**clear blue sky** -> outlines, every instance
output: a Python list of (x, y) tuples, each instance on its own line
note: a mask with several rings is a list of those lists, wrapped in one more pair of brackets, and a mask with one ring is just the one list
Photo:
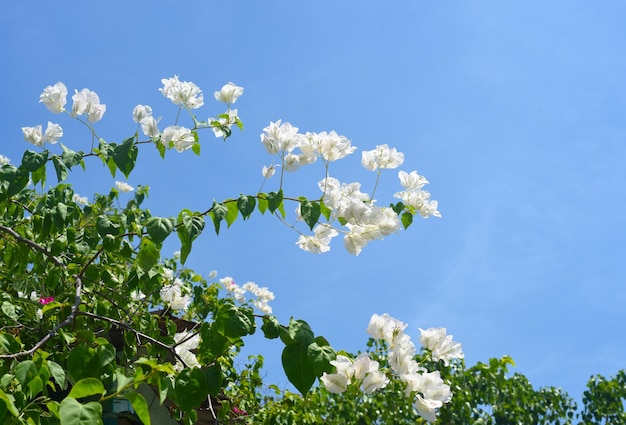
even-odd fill
[[(152, 150), (141, 149), (142, 164), (128, 183), (151, 185), (149, 205), (154, 215), (175, 215), (182, 208), (203, 210), (216, 200), (258, 191), (261, 167), (271, 161), (258, 139), (262, 128), (279, 117), (306, 131), (336, 130), (364, 150), (386, 142), (405, 153), (405, 170), (416, 169), (428, 178), (443, 219), (417, 220), (409, 231), (370, 244), (358, 258), (348, 255), (338, 239), (329, 254), (317, 256), (302, 252), (294, 245), (297, 235), (270, 218), (256, 215), (216, 237), (207, 227), (187, 264), (206, 274), (213, 268), (241, 283), (250, 279), (275, 291), (274, 311), (284, 323), (292, 315), (307, 320), (316, 332), (327, 337), (335, 347), (355, 351), (365, 347), (369, 315), (386, 312), (406, 322), (416, 339), (419, 327), (444, 326), (463, 344), (468, 363), (509, 354), (534, 385), (559, 385), (578, 398), (592, 373), (610, 375), (625, 367), (626, 342), (626, 188), (626, 52), (623, 2), (497, 1), (292, 2), (134, 1), (126, 2), (8, 2), (1, 7), (0, 24), (3, 92), (0, 101), (4, 133), (0, 152), (18, 163), (26, 147), (19, 127), (59, 120), (37, 101), (43, 87), (62, 80), (70, 90), (86, 87), (97, 92), (108, 111), (95, 128), (109, 141), (120, 141), (135, 131), (130, 112), (137, 103), (152, 104), (156, 114), (171, 122), (176, 108), (159, 94), (160, 79), (177, 74), (204, 89), (206, 105), (197, 112), (202, 117), (214, 116), (224, 109), (212, 100), (212, 92), (230, 80), (246, 89), (237, 106), (246, 127), (225, 144), (207, 132), (202, 137), (202, 155), (170, 153), (163, 163)], [(81, 195), (107, 190), (115, 181), (94, 161), (88, 164), (95, 176), (75, 170), (70, 180)], [(323, 171), (319, 166), (290, 176), (285, 188), (289, 194), (317, 196), (315, 183)], [(63, 117), (64, 143), (75, 149), (89, 149), (90, 138), (82, 128)], [(356, 156), (342, 162), (336, 176), (374, 184)], [(251, 340), (266, 356), (270, 377), (279, 381), (279, 344)], [(399, 188), (395, 171), (385, 175), (379, 193), (391, 193)]]

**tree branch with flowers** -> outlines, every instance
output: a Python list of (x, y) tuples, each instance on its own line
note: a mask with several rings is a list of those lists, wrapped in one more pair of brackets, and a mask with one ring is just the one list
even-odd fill
[[(138, 130), (119, 143), (107, 141), (96, 127), (107, 109), (96, 93), (88, 89), (73, 92), (71, 109), (66, 109), (68, 90), (62, 82), (46, 87), (39, 98), (52, 114), (65, 114), (87, 128), (91, 142), (90, 150), (75, 150), (59, 140), (68, 137), (59, 123), (22, 127), (24, 139), (39, 149), (26, 150), (19, 165), (0, 155), (0, 294), (2, 298), (0, 321), (0, 417), (6, 424), (100, 424), (119, 414), (110, 404), (124, 399), (138, 420), (147, 425), (165, 416), (179, 423), (195, 424), (204, 411), (219, 419), (238, 417), (253, 423), (254, 416), (223, 398), (240, 374), (234, 363), (247, 335), (255, 333), (258, 323), (265, 337), (283, 343), (282, 364), (286, 376), (299, 392), (306, 395), (318, 380), (330, 391), (339, 392), (358, 381), (369, 394), (395, 380), (403, 383), (418, 412), (430, 421), (451, 395), (444, 382), (415, 362), (416, 349), (403, 332), (404, 324), (387, 316), (374, 316), (368, 330), (388, 343), (390, 368), (379, 369), (377, 362), (361, 355), (355, 359), (338, 353), (323, 336), (316, 335), (305, 320), (291, 318), (287, 324), (280, 324), (270, 305), (276, 294), (252, 281), (239, 285), (232, 277), (209, 273), (207, 278), (184, 266), (196, 241), (209, 221), (218, 235), (224, 222), (228, 228), (241, 216), (244, 221), (256, 212), (275, 218), (297, 233), (296, 246), (311, 253), (328, 253), (333, 239), (342, 233), (345, 249), (357, 256), (369, 243), (409, 227), (415, 215), (439, 217), (438, 206), (424, 187), (428, 182), (415, 171), (398, 173), (402, 189), (392, 196), (398, 200), (385, 207), (377, 205), (373, 197), (383, 170), (401, 167), (404, 155), (384, 144), (362, 153), (362, 165), (377, 174), (373, 193), (363, 193), (359, 182), (344, 183), (331, 176), (336, 162), (357, 151), (349, 139), (334, 132), (302, 133), (288, 122), (271, 122), (260, 134), (261, 143), (275, 161), (262, 167), (260, 191), (214, 202), (200, 212), (184, 208), (175, 217), (159, 217), (143, 206), (149, 186), (133, 186), (118, 180), (108, 193), (80, 196), (68, 181), (69, 171), (79, 166), (86, 170), (98, 158), (115, 178), (118, 172), (127, 179), (136, 167), (141, 149), (156, 148), (163, 159), (171, 151), (200, 154), (200, 133), (210, 129), (215, 137), (228, 140), (234, 127), (244, 128), (237, 109), (231, 108), (245, 90), (230, 82), (214, 93), (214, 98), (227, 106), (225, 112), (203, 120), (195, 112), (205, 104), (202, 90), (195, 84), (175, 77), (163, 79), (161, 93), (178, 107), (172, 124), (164, 127), (149, 105), (137, 105), (131, 113)], [(317, 185), (321, 193), (317, 199), (285, 195), (283, 183), (293, 171), (320, 160), (324, 167)], [(425, 342), (435, 358), (463, 357), (458, 343), (440, 355), (430, 346), (451, 343), (441, 331), (431, 330)], [(162, 245), (175, 233), (181, 248), (171, 259), (161, 256)], [(272, 191), (261, 191), (276, 172), (281, 175)], [(48, 173), (53, 170), (58, 183), (47, 187)], [(284, 209), (289, 202), (296, 206), (293, 216)], [(222, 410), (216, 410), (213, 403), (222, 396)]]

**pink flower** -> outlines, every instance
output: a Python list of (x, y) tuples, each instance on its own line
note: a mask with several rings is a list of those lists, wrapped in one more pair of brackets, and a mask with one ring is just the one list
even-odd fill
[(233, 407), (232, 411), (237, 415), (247, 415), (247, 412), (244, 410), (237, 407)]
[(45, 305), (50, 303), (54, 301), (54, 297), (47, 297), (41, 296), (39, 300), (40, 304)]

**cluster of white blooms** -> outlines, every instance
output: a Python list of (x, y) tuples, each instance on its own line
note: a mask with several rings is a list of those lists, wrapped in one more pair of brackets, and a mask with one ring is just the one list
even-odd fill
[(404, 163), (404, 157), (403, 153), (399, 152), (394, 148), (389, 148), (389, 146), (385, 144), (377, 146), (374, 150), (368, 151), (363, 151), (361, 164), (367, 169), (371, 171), (375, 171), (383, 169), (395, 169)]
[(88, 201), (87, 197), (82, 197), (78, 194), (75, 193), (72, 198), (73, 202), (80, 205), (88, 205)]
[[(270, 125), (264, 128), (260, 138), (267, 152), (273, 155), (278, 155), (282, 162), (282, 166), (285, 171), (294, 171), (302, 165), (313, 163), (320, 157), (327, 162), (334, 161), (341, 159), (357, 150), (346, 137), (339, 135), (335, 132), (308, 133), (304, 134), (298, 133), (298, 128), (293, 126), (289, 123), (279, 120), (275, 122), (270, 122)], [(299, 153), (294, 152), (297, 147)]]
[(274, 294), (266, 287), (261, 287), (253, 282), (247, 282), (240, 286), (234, 282), (233, 278), (229, 276), (222, 278), (219, 281), (226, 291), (231, 294), (236, 301), (243, 304), (247, 301), (245, 295), (248, 291), (257, 298), (251, 300), (252, 304), (261, 312), (264, 314), (272, 314), (272, 308), (267, 304), (275, 298)]
[(329, 374), (325, 372), (320, 379), (328, 390), (333, 393), (343, 393), (354, 380), (359, 382), (364, 392), (369, 394), (379, 389), (383, 388), (389, 383), (389, 379), (384, 373), (379, 370), (379, 363), (370, 359), (366, 353), (362, 353), (353, 361), (349, 358), (339, 354), (334, 361), (329, 362), (337, 369), (335, 373)]
[(184, 81), (180, 81), (177, 75), (168, 79), (162, 79), (163, 87), (158, 90), (167, 98), (177, 105), (182, 105), (186, 108), (192, 109), (196, 109), (200, 107), (204, 104), (202, 91), (197, 85), (191, 82)]
[(54, 145), (63, 135), (63, 130), (60, 125), (50, 122), (49, 121), (45, 132), (42, 132), (42, 126), (41, 124), (34, 127), (22, 127), (22, 130), (25, 141), (29, 142), (36, 146), (41, 147), (47, 142)]
[[(101, 103), (98, 95), (94, 92), (85, 88), (80, 91), (76, 90), (72, 97), (73, 103), (70, 115), (74, 117), (86, 114), (89, 122), (94, 123), (100, 121), (106, 110), (106, 105)], [(40, 102), (44, 104), (50, 112), (57, 114), (65, 111), (65, 105), (67, 101), (67, 97), (68, 91), (65, 85), (61, 82), (57, 82), (55, 85), (46, 87), (40, 96)]]
[(430, 199), (430, 193), (422, 189), (424, 185), (429, 182), (415, 171), (408, 173), (401, 170), (398, 174), (401, 184), (405, 189), (394, 194), (395, 198), (401, 199), (404, 205), (414, 208), (422, 217), (427, 218), (430, 216), (442, 217), (438, 210), (438, 202)]
[[(348, 230), (342, 229), (344, 245), (349, 252), (357, 256), (369, 242), (393, 234), (401, 229), (401, 222), (397, 214), (392, 208), (378, 207), (368, 194), (361, 192), (361, 183), (343, 183), (328, 175), (317, 184), (323, 193), (322, 199), (325, 206), (331, 210), (332, 221), (339, 221)], [(297, 128), (289, 123), (278, 120), (264, 128), (260, 138), (267, 152), (280, 158), (280, 165), (263, 166), (262, 174), (266, 178), (271, 177), (275, 172), (276, 167), (282, 166), (284, 171), (294, 171), (302, 165), (313, 163), (320, 157), (326, 164), (343, 158), (357, 150), (349, 140), (333, 131), (328, 132), (300, 134)], [(366, 169), (380, 173), (384, 169), (395, 169), (404, 163), (404, 154), (385, 144), (363, 153), (361, 163)], [(318, 224), (313, 229), (314, 235), (301, 235), (296, 243), (303, 250), (314, 253), (323, 253), (329, 251), (331, 239), (340, 233), (329, 224)], [(411, 193), (411, 200), (405, 204), (425, 217), (432, 215), (439, 216), (436, 201), (430, 201), (428, 192), (414, 188), (415, 184), (408, 178), (400, 182), (413, 185), (405, 187), (405, 192)], [(401, 171), (401, 176), (417, 176), (416, 171), (409, 174)], [(423, 177), (418, 176), (418, 182), (426, 181)], [(417, 195), (421, 196), (421, 203), (416, 201)], [(297, 208), (298, 219), (302, 219)]]
[(159, 120), (154, 118), (152, 115), (152, 108), (147, 105), (142, 105), (140, 104), (135, 107), (132, 112), (133, 120), (141, 126), (143, 133), (153, 141), (157, 141), (160, 136), (160, 132), (157, 125)]
[(185, 366), (190, 368), (197, 367), (201, 367), (193, 351), (198, 348), (200, 342), (200, 338), (199, 334), (186, 330), (182, 332), (176, 333), (174, 336), (174, 343), (175, 341), (174, 349), (177, 355), (183, 361), (181, 362), (178, 358), (173, 368), (178, 372), (182, 371)]
[(75, 93), (72, 97), (73, 103), (71, 115), (73, 117), (86, 114), (89, 122), (94, 123), (100, 121), (106, 110), (106, 105), (100, 103), (99, 97), (96, 93), (85, 88), (80, 91), (75, 90)]
[(174, 310), (187, 310), (191, 300), (189, 289), (182, 280), (174, 276), (174, 272), (170, 269), (164, 267), (163, 273), (167, 283), (163, 287), (160, 291), (160, 296), (162, 301), (165, 306)]
[(461, 344), (452, 340), (452, 335), (446, 335), (446, 328), (431, 328), (424, 330), (420, 328), (420, 343), (425, 347), (430, 350), (432, 359), (436, 361), (442, 360), (447, 367), (452, 359), (459, 358), (463, 358), (463, 354)]
[(134, 191), (134, 188), (126, 182), (116, 181), (115, 184), (117, 189), (121, 192), (129, 192)]
[(0, 166), (5, 165), (10, 163), (10, 159), (7, 157), (1, 154), (0, 155)]
[[(387, 360), (392, 371), (406, 386), (405, 392), (408, 397), (415, 397), (414, 406), (422, 417), (429, 421), (435, 421), (437, 409), (451, 400), (452, 394), (449, 387), (441, 377), (439, 371), (429, 372), (415, 361), (416, 348), (408, 335), (404, 333), (406, 324), (386, 314), (380, 315), (373, 314), (366, 331), (373, 339), (385, 341), (389, 349)], [(454, 358), (463, 358), (461, 344), (452, 341), (452, 336), (446, 336), (446, 328), (432, 328), (427, 330), (421, 330), (420, 342), (431, 352), (432, 359), (436, 361), (443, 360), (446, 365)]]

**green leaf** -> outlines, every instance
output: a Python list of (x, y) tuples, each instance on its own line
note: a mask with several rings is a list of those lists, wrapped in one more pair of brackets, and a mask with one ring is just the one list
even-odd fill
[(228, 207), (228, 212), (225, 218), (227, 225), (227, 227), (230, 227), (234, 222), (237, 218), (239, 213), (238, 207), (238, 203), (231, 201), (232, 202), (227, 202), (224, 204)]
[(66, 384), (67, 384), (65, 372), (63, 368), (58, 364), (54, 361), (48, 360), (47, 363), (49, 369), (52, 376), (62, 390), (66, 389)]
[(398, 215), (400, 215), (404, 209), (404, 204), (401, 202), (399, 202), (394, 205), (395, 204), (391, 203), (390, 206), (394, 212)]
[(255, 333), (255, 324), (253, 312), (250, 308), (244, 307), (239, 307), (229, 303), (224, 303), (219, 310), (216, 319), (216, 325), (220, 330), (223, 335), (229, 338), (236, 338)]
[(135, 392), (131, 392), (124, 395), (130, 402), (135, 412), (144, 425), (149, 425), (151, 424), (148, 404), (145, 399), (140, 393)]
[(262, 319), (263, 323), (261, 327), (264, 334), (267, 339), (274, 339), (279, 337), (281, 328), (279, 322), (275, 316), (264, 316)]
[(275, 210), (279, 208), (282, 204), (283, 200), (283, 193), (282, 189), (277, 192), (270, 192), (267, 194), (268, 208), (270, 212), (274, 213)]
[(118, 235), (119, 231), (120, 225), (112, 222), (108, 215), (102, 215), (97, 218), (96, 224), (96, 228), (100, 236), (103, 237), (108, 234), (114, 235)]
[(31, 380), (35, 378), (38, 373), (38, 369), (33, 360), (26, 360), (17, 364), (15, 371), (15, 375), (19, 382), (24, 386)]
[(13, 320), (16, 321), (18, 320), (18, 316), (16, 312), (16, 308), (13, 304), (8, 301), (4, 301), (2, 304), (1, 309), (4, 314)]
[(67, 178), (68, 174), (68, 170), (66, 166), (58, 155), (53, 155), (52, 160), (56, 173), (58, 181), (59, 182), (63, 181)]
[(96, 378), (88, 377), (89, 378), (84, 378), (75, 383), (70, 392), (68, 396), (69, 397), (76, 399), (87, 397), (95, 395), (102, 395), (106, 393), (104, 386), (100, 380)]
[(201, 233), (205, 225), (204, 218), (199, 215), (194, 215), (189, 209), (183, 209), (179, 214), (177, 221), (177, 232), (182, 245), (181, 248), (181, 263), (184, 264), (191, 250), (193, 240), (195, 240)]
[(216, 233), (219, 235), (220, 223), (228, 214), (228, 207), (221, 203), (217, 203), (215, 200), (212, 207), (210, 213), (213, 220), (214, 225)]
[(160, 253), (155, 243), (148, 237), (145, 237), (141, 240), (139, 252), (137, 255), (137, 260), (141, 268), (146, 272), (152, 268), (158, 261), (160, 257)]
[(321, 213), (326, 219), (328, 221), (332, 212), (332, 210), (325, 205), (323, 201), (320, 202), (320, 207)]
[(256, 204), (255, 198), (253, 196), (249, 196), (241, 195), (237, 201), (237, 208), (241, 213), (244, 220), (246, 220), (254, 211)]
[(173, 219), (169, 218), (155, 217), (150, 217), (146, 223), (146, 229), (152, 240), (157, 244), (163, 242), (174, 229), (175, 223)]
[(91, 401), (85, 404), (79, 403), (75, 398), (67, 397), (61, 402), (59, 412), (60, 413), (61, 425), (102, 425), (102, 407), (100, 403)]
[(24, 153), (22, 160), (21, 168), (22, 168), (29, 172), (35, 172), (46, 164), (48, 157), (49, 152), (45, 149), (43, 152), (39, 153), (29, 150)]
[(0, 390), (0, 400), (2, 400), (5, 404), (7, 409), (14, 417), (18, 417), (19, 416), (19, 412), (14, 403), (14, 397), (10, 394), (6, 394), (1, 388)]
[(138, 149), (134, 142), (135, 138), (134, 136), (124, 140), (121, 144), (114, 147), (112, 157), (114, 162), (117, 167), (124, 175), (127, 179), (135, 166), (138, 153)]
[(291, 317), (288, 331), (289, 337), (295, 342), (306, 347), (314, 341), (314, 334), (308, 323), (301, 319), (297, 320), (292, 319)]
[(316, 378), (313, 365), (307, 353), (307, 347), (300, 344), (289, 344), (284, 349), (282, 353), (282, 362), (283, 368), (288, 379), (303, 396), (307, 393), (314, 383)]
[(13, 196), (22, 190), (29, 182), (29, 173), (25, 170), (21, 168), (17, 168), (9, 163), (4, 165), (0, 166), (0, 193), (7, 197)]
[(71, 150), (65, 146), (61, 142), (61, 146), (63, 151), (61, 158), (66, 167), (71, 168), (81, 163), (85, 154), (81, 151), (77, 152)]
[(258, 199), (258, 209), (261, 214), (264, 214), (267, 209), (269, 204), (267, 199), (267, 195), (263, 193), (260, 193), (257, 195)]
[(208, 391), (210, 395), (217, 396), (221, 392), (222, 388), (223, 378), (220, 363), (214, 363), (205, 369), (204, 372), (208, 386)]
[(17, 340), (11, 335), (7, 333), (0, 333), (0, 353), (4, 354), (5, 353), (13, 353), (19, 351), (21, 347)]
[(185, 368), (177, 377), (175, 383), (175, 392), (177, 404), (185, 411), (198, 407), (206, 398), (209, 393), (209, 387), (204, 373), (198, 368)]
[(401, 216), (401, 221), (403, 225), (404, 229), (406, 229), (412, 224), (413, 220), (413, 214), (407, 211), (405, 211)]
[(300, 214), (305, 222), (310, 228), (312, 230), (319, 218), (321, 214), (321, 209), (320, 205), (316, 202), (311, 202), (307, 200), (303, 200), (300, 204)]
[(307, 355), (313, 365), (315, 376), (320, 377), (324, 372), (331, 373), (333, 370), (333, 366), (329, 363), (336, 358), (335, 350), (330, 345), (324, 344), (319, 344), (318, 342), (314, 342), (307, 347)]

